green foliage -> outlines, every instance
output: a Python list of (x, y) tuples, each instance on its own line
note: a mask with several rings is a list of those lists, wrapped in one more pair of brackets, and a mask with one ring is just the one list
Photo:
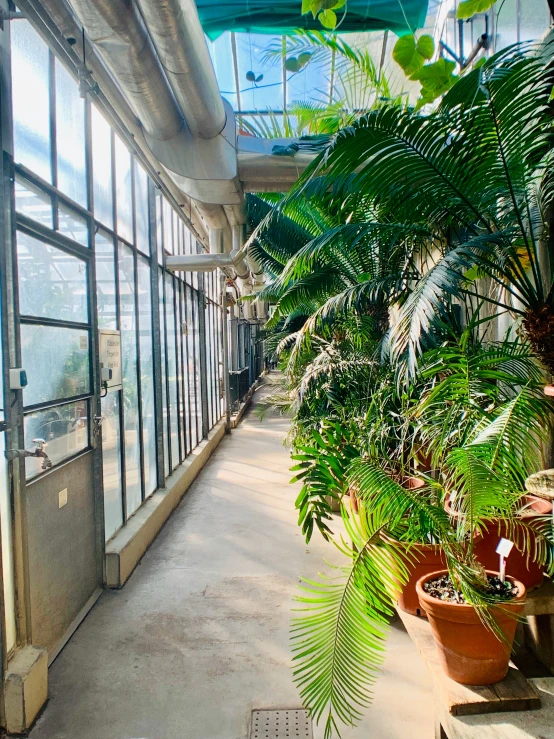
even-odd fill
[[(552, 570), (552, 521), (520, 518), (524, 478), (544, 465), (542, 454), (552, 430), (552, 403), (542, 394), (543, 372), (536, 359), (554, 371), (554, 267), (543, 255), (552, 252), (551, 224), (553, 204), (551, 97), (551, 37), (543, 45), (523, 46), (501, 52), (458, 80), (430, 115), (390, 105), (374, 109), (337, 132), (287, 196), (250, 197), (252, 236), (248, 246), (272, 276), (263, 296), (275, 306), (267, 328), (282, 363), (293, 419), (290, 439), (303, 488), (297, 502), (300, 526), (308, 539), (316, 529), (331, 540), (332, 518), (327, 499), (354, 491), (360, 502), (360, 515), (345, 515), (346, 539), (339, 545), (347, 564), (331, 579), (309, 584), (301, 613), (293, 631), (298, 680), (306, 706), (325, 724), (326, 736), (359, 718), (382, 659), (387, 617), (393, 601), (396, 572), (404, 573), (411, 542), (441, 542), (452, 576), (487, 625), (497, 630), (490, 608), (496, 602), (484, 592), (483, 568), (473, 559), (473, 535), (501, 520), (521, 551)], [(423, 64), (418, 73), (432, 94), (450, 84), (453, 66), (436, 67)], [(497, 341), (498, 318), (511, 321), (513, 332)], [(403, 545), (380, 541), (380, 531), (390, 531)], [(406, 480), (416, 474), (425, 485), (413, 491)], [(446, 500), (458, 515), (449, 518), (444, 509)]]
[(459, 19), (468, 19), (477, 13), (482, 13), (490, 9), (497, 0), (461, 0), (458, 6), (456, 17)]
[(301, 594), (296, 599), (300, 604), (300, 615), (294, 619), (291, 631), (295, 666), (294, 674), (305, 705), (309, 706), (316, 722), (325, 716), (325, 739), (329, 739), (334, 731), (338, 733), (338, 721), (351, 726), (361, 718), (361, 709), (371, 702), (370, 688), (383, 661), (384, 645), (388, 629), (388, 621), (393, 613), (394, 593), (407, 580), (406, 551), (380, 539), (381, 528), (377, 517), (365, 511), (357, 518), (350, 518), (343, 508), (343, 517), (346, 534), (351, 543), (341, 542), (336, 545), (349, 563), (335, 568), (331, 576), (322, 576), (320, 581), (304, 581)]
[(417, 72), (411, 75), (410, 79), (421, 82), (421, 93), (416, 108), (418, 109), (425, 105), (433, 102), (444, 94), (454, 85), (458, 78), (454, 73), (455, 63), (440, 57), (440, 59), (431, 64), (425, 65)]
[(351, 430), (336, 422), (327, 424), (319, 431), (312, 431), (312, 442), (310, 446), (298, 445), (292, 459), (298, 463), (290, 469), (297, 473), (290, 482), (302, 481), (302, 487), (295, 504), (299, 514), (298, 522), (308, 543), (311, 538), (315, 524), (325, 539), (329, 539), (332, 532), (326, 522), (332, 520), (330, 499), (339, 502), (348, 494), (348, 483), (346, 472), (351, 462), (359, 453), (355, 445), (348, 437), (353, 435)]
[(335, 29), (337, 25), (337, 16), (334, 11), (339, 9), (346, 5), (346, 0), (302, 0), (302, 15), (311, 12), (314, 19), (318, 18), (322, 26), (330, 30)]
[(407, 76), (410, 77), (421, 70), (427, 60), (430, 60), (433, 56), (435, 49), (433, 38), (428, 35), (424, 35), (416, 39), (415, 35), (407, 35), (399, 38), (396, 42), (393, 51), (393, 58), (399, 65)]

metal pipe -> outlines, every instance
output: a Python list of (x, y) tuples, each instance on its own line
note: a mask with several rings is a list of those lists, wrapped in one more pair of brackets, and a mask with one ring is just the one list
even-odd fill
[(106, 64), (124, 91), (132, 108), (140, 120), (145, 130), (152, 138), (163, 141), (174, 138), (183, 128), (183, 118), (166, 80), (152, 42), (133, 0), (72, 0), (72, 4), (92, 42), (96, 45)]
[(142, 16), (147, 27), (170, 85), (192, 135), (207, 139), (215, 138), (223, 129), (226, 121), (226, 115), (212, 63), (194, 0), (137, 0)]
[(166, 256), (166, 266), (168, 270), (173, 271), (207, 272), (212, 271), (218, 268), (234, 267), (233, 257), (229, 254), (205, 254), (195, 254), (172, 256)]

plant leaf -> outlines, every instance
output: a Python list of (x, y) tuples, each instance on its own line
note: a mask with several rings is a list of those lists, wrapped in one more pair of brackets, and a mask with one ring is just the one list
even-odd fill
[(320, 22), (324, 27), (332, 30), (336, 27), (337, 23), (337, 17), (335, 11), (328, 9), (323, 11), (319, 14), (318, 18)]
[(459, 19), (468, 19), (477, 13), (481, 13), (490, 9), (494, 4), (496, 0), (462, 0), (458, 7), (456, 17)]

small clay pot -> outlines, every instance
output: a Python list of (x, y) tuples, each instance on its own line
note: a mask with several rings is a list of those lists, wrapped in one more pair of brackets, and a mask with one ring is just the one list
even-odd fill
[[(504, 635), (506, 641), (502, 640), (489, 628), (483, 624), (473, 606), (469, 604), (461, 604), (442, 601), (429, 595), (423, 588), (424, 583), (448, 574), (446, 570), (424, 575), (416, 584), (417, 593), (422, 607), (426, 612), (437, 647), (441, 664), (447, 676), (459, 683), (478, 686), (494, 684), (504, 679), (508, 672), (511, 648), (514, 640), (518, 616), (522, 613), (526, 592), (525, 585), (512, 577), (507, 578), (518, 588), (518, 594), (514, 599), (491, 609), (494, 619)], [(498, 575), (489, 570), (487, 574)]]
[(420, 604), (416, 589), (416, 584), (419, 579), (429, 573), (447, 566), (443, 551), (440, 545), (425, 544), (400, 542), (389, 535), (382, 533), (381, 538), (386, 542), (395, 546), (405, 546), (409, 554), (410, 560), (415, 559), (415, 562), (406, 562), (405, 566), (409, 573), (408, 583), (399, 588), (397, 604), (402, 611), (425, 618), (426, 614)]
[(401, 485), (407, 489), (412, 490), (419, 489), (425, 486), (425, 481), (421, 478), (413, 476), (408, 476)]
[[(494, 570), (498, 567), (499, 557), (495, 550), (501, 538), (510, 538), (510, 532), (506, 522), (491, 520), (487, 524), (487, 528), (476, 535), (473, 545), (473, 552), (476, 559), (487, 569)], [(543, 568), (529, 557), (527, 552), (523, 552), (514, 547), (506, 561), (506, 574), (515, 578), (523, 583), (528, 592), (542, 586), (544, 578)], [(525, 495), (522, 499), (526, 507), (518, 516), (525, 520), (544, 515), (552, 512), (552, 503), (546, 500), (533, 495)], [(448, 498), (444, 505), (448, 514), (455, 518), (460, 514), (453, 509)], [(531, 553), (534, 549), (534, 544), (531, 544)], [(534, 536), (534, 532), (530, 532), (530, 537)]]

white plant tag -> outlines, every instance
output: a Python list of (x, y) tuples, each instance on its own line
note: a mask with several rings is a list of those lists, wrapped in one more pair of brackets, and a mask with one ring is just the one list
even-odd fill
[(501, 538), (499, 544), (497, 545), (496, 552), (503, 557), (508, 557), (514, 545), (515, 544), (511, 541), (505, 538)]

